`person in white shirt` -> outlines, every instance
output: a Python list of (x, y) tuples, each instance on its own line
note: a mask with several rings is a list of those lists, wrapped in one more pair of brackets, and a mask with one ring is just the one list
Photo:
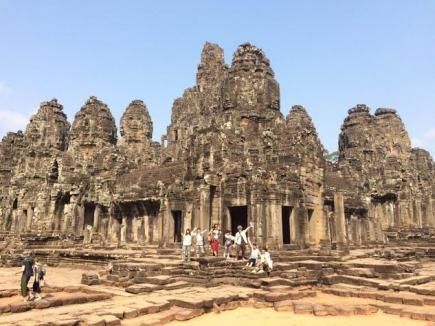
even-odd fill
[(189, 262), (190, 260), (190, 253), (192, 241), (192, 238), (191, 231), (188, 227), (188, 230), (187, 228), (183, 237), (183, 243), (182, 241), (183, 251), (183, 259), (185, 262)]
[(234, 238), (234, 236), (232, 235), (230, 230), (227, 230), (224, 236), (225, 240), (224, 254), (224, 258), (229, 259), (230, 257), (230, 252), (233, 244)]
[(260, 257), (260, 266), (262, 270), (262, 271), (259, 272), (266, 272), (267, 276), (270, 276), (270, 271), (272, 270), (273, 266), (273, 262), (271, 258), (270, 254), (267, 247), (263, 247)]
[(237, 258), (238, 260), (243, 259), (245, 259), (246, 244), (248, 244), (247, 232), (251, 227), (252, 229), (252, 222), (244, 231), (242, 227), (240, 224), (237, 228), (238, 231), (235, 236), (234, 242), (237, 247)]
[(195, 236), (196, 242), (196, 256), (198, 259), (200, 255), (204, 255), (205, 254), (204, 245), (204, 233), (205, 233), (209, 230), (205, 230), (201, 231), (199, 228), (195, 228), (192, 232), (192, 235)]
[(252, 244), (252, 246), (250, 242), (249, 243), (251, 247), (251, 251), (249, 260), (246, 266), (249, 267), (255, 267), (257, 264), (258, 257), (260, 256), (260, 252), (258, 248), (256, 243)]

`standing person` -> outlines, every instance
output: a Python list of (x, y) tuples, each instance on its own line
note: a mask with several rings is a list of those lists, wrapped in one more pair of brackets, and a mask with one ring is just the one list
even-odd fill
[(208, 231), (206, 230), (201, 231), (199, 228), (195, 228), (192, 232), (192, 235), (194, 235), (196, 240), (196, 257), (199, 258), (200, 256), (205, 254), (204, 245), (204, 233), (206, 233)]
[(183, 237), (183, 258), (184, 262), (189, 262), (190, 260), (190, 253), (192, 241), (192, 238), (191, 231), (188, 227), (188, 230), (187, 228)]
[(232, 235), (230, 230), (226, 230), (224, 237), (225, 237), (224, 257), (224, 258), (229, 259), (230, 257), (230, 253), (232, 245), (234, 240), (234, 236)]
[(237, 247), (237, 258), (238, 260), (243, 259), (245, 259), (246, 244), (248, 243), (247, 232), (251, 227), (252, 229), (252, 222), (244, 231), (242, 227), (240, 224), (237, 228), (238, 232), (236, 233), (234, 242)]
[(210, 242), (213, 255), (214, 256), (218, 256), (219, 250), (219, 239), (221, 232), (221, 231), (219, 228), (218, 224), (214, 224), (212, 229), (209, 234), (211, 238), (211, 242)]
[(255, 267), (257, 263), (257, 260), (260, 255), (260, 252), (258, 248), (256, 243), (252, 244), (249, 242), (251, 249), (250, 257), (246, 267)]
[(21, 271), (16, 274), (22, 273), (21, 280), (20, 284), (21, 294), (24, 299), (24, 301), (29, 301), (33, 298), (28, 288), (28, 283), (31, 278), (34, 274), (34, 269), (33, 271), (34, 263), (34, 255), (32, 251), (28, 256), (23, 259)]

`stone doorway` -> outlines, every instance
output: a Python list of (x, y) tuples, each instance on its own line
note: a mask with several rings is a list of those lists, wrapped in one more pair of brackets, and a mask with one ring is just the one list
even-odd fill
[(231, 231), (233, 235), (237, 232), (237, 226), (240, 225), (245, 229), (248, 225), (248, 217), (247, 206), (231, 206), (233, 207), (229, 207), (231, 226)]
[(84, 208), (84, 229), (85, 229), (87, 225), (93, 226), (94, 222), (95, 203), (85, 203)]
[(290, 244), (291, 242), (291, 223), (290, 218), (291, 220), (292, 207), (290, 206), (282, 206), (282, 230), (283, 244)]
[(182, 211), (180, 210), (172, 210), (171, 213), (172, 213), (174, 229), (174, 242), (181, 242), (182, 240)]

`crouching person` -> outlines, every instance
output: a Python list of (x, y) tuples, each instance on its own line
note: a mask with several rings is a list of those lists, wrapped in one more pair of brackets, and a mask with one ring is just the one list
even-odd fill
[(270, 254), (267, 247), (263, 247), (260, 257), (260, 266), (263, 272), (267, 272), (266, 273), (269, 278), (270, 274), (270, 273), (273, 268), (273, 262), (271, 258)]

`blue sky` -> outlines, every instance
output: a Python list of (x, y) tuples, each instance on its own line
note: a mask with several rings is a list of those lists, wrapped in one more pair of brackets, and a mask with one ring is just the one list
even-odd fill
[(0, 137), (10, 130), (24, 129), (30, 115), (35, 112), (40, 102), (56, 97), (62, 103), (70, 121), (89, 96), (95, 95), (108, 104), (119, 125), (119, 118), (131, 99), (141, 98), (147, 104), (154, 123), (154, 139), (159, 140), (170, 121), (171, 106), (174, 99), (182, 95), (184, 89), (193, 85), (202, 47), (206, 41), (218, 43), (224, 50), (228, 64), (237, 45), (248, 41), (263, 49), (270, 60), (281, 88), (281, 110), (285, 115), (293, 104), (303, 104), (313, 119), (324, 145), (330, 150), (336, 150), (340, 126), (350, 107), (365, 102), (373, 111), (379, 107), (392, 107), (398, 110), (407, 128), (414, 146), (426, 147), (435, 157), (435, 0), (299, 1), (199, 1), (112, 1), (106, 0), (44, 1), (0, 0)]

